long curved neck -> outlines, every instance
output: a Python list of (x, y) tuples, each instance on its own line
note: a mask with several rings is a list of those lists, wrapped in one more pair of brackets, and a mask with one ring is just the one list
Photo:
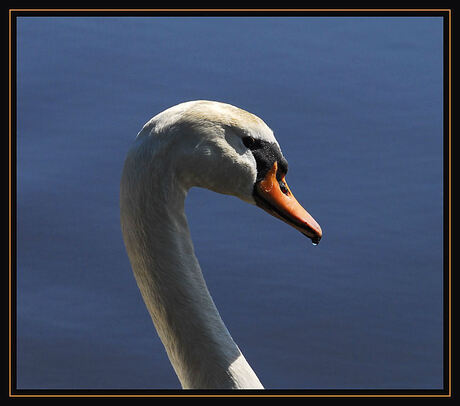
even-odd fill
[(219, 314), (209, 293), (194, 251), (184, 210), (184, 202), (187, 191), (174, 176), (173, 172), (164, 166), (157, 157), (152, 164), (141, 166), (136, 162), (136, 154), (131, 154), (126, 161), (121, 184), (121, 218), (124, 240), (138, 286), (160, 337), (183, 388), (219, 389), (264, 388), (232, 339)]

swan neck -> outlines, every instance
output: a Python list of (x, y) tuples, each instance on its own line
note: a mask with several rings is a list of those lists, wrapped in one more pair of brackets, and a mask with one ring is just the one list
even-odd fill
[(127, 158), (123, 172), (120, 197), (122, 230), (125, 244), (139, 289), (165, 349), (183, 388), (215, 389), (262, 388), (261, 384), (230, 335), (219, 314), (208, 290), (195, 254), (184, 209), (187, 190), (174, 175), (174, 171), (164, 169), (169, 167), (157, 157), (150, 165), (139, 166), (137, 159)]

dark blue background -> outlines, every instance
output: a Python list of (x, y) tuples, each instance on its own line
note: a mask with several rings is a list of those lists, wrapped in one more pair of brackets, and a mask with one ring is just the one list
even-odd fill
[(231, 103), (261, 116), (274, 131), (290, 166), (288, 182), (296, 197), (319, 222), (325, 234), (320, 246), (314, 247), (299, 233), (263, 212), (234, 198), (192, 188), (186, 206), (198, 258), (216, 304), (234, 338), (266, 388), (442, 388), (442, 282), (443, 256), (442, 69), (442, 18), (254, 17), (61, 18), (19, 17), (17, 25), (17, 194), (18, 198), (17, 273), (17, 382), (18, 388), (174, 388), (180, 387), (138, 292), (122, 242), (118, 200), (120, 176), (126, 150), (144, 123), (159, 111), (185, 100), (208, 99)]

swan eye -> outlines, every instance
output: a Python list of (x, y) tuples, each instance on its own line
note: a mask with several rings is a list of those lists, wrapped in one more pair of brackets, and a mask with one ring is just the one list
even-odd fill
[(247, 136), (243, 138), (242, 137), (243, 144), (248, 148), (252, 150), (257, 148), (260, 146), (260, 142), (252, 137), (251, 136)]

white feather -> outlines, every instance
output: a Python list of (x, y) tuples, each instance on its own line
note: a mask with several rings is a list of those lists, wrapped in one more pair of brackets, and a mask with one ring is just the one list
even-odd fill
[(195, 185), (221, 193), (234, 195), (249, 203), (254, 203), (252, 192), (256, 176), (256, 163), (252, 154), (244, 147), (241, 138), (244, 134), (272, 142), (276, 141), (270, 128), (258, 117), (228, 104), (200, 100), (179, 104), (153, 117), (141, 130), (126, 158), (122, 177), (120, 198), (122, 230), (126, 247), (138, 285), (153, 321), (183, 388), (264, 388), (231, 337), (220, 316), (209, 293), (194, 251), (184, 210), (184, 203), (188, 190)]

